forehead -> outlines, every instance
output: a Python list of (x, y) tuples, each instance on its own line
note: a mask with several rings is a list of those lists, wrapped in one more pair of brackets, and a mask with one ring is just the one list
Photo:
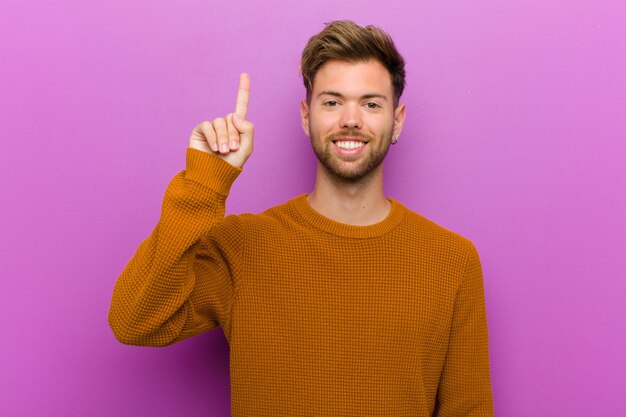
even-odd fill
[(325, 63), (318, 71), (314, 79), (312, 95), (314, 99), (321, 92), (330, 90), (338, 92), (345, 96), (360, 96), (370, 94), (378, 94), (386, 96), (391, 100), (393, 91), (390, 73), (381, 63), (375, 60), (354, 63), (334, 60)]

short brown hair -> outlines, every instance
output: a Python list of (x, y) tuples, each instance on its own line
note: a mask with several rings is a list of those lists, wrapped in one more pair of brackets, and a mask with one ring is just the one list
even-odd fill
[(314, 79), (317, 72), (328, 61), (335, 60), (355, 63), (367, 61), (371, 59), (379, 61), (390, 73), (394, 96), (394, 107), (397, 106), (405, 86), (405, 77), (404, 60), (397, 50), (393, 41), (389, 35), (381, 29), (372, 25), (362, 26), (350, 21), (334, 21), (326, 24), (325, 28), (319, 33), (310, 38), (302, 53), (300, 70), (307, 93), (307, 102), (310, 102)]

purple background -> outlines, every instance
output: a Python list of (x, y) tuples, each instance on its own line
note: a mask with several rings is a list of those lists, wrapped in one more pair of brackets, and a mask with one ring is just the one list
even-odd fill
[(393, 147), (386, 162), (386, 191), (414, 210), (474, 240), (481, 255), (485, 277), (496, 415), (509, 417), (626, 415), (626, 214), (626, 2), (618, 1), (549, 0), (384, 2), (365, 0), (350, 2), (235, 1), (105, 2), (3, 0), (0, 4), (0, 298), (0, 416), (224, 416), (229, 412), (228, 348), (220, 329), (164, 349), (128, 347), (116, 342), (106, 321), (112, 287), (119, 273), (158, 220), (162, 196), (170, 178), (182, 169), (189, 133), (198, 122), (233, 111), (239, 71), (249, 71), (252, 81), (249, 118), (256, 126), (256, 149), (228, 199), (228, 212), (256, 212), (312, 189), (315, 160), (299, 124), (298, 102), (305, 94), (298, 73), (299, 54), (309, 36), (322, 29), (322, 22), (342, 18), (379, 25), (390, 32), (407, 62), (407, 121), (399, 144)]

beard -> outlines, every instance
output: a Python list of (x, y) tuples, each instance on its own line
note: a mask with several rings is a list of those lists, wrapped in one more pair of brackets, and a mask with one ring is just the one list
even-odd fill
[[(351, 130), (344, 130), (334, 133), (328, 135), (322, 140), (309, 129), (312, 147), (317, 158), (328, 174), (337, 180), (344, 183), (358, 183), (366, 178), (381, 165), (389, 149), (394, 126), (392, 125), (389, 131), (377, 138), (373, 135), (366, 135), (357, 131)], [(333, 149), (333, 140), (339, 137), (347, 137), (360, 138), (367, 141), (366, 145), (369, 149), (355, 161), (347, 161), (342, 159), (336, 155)]]

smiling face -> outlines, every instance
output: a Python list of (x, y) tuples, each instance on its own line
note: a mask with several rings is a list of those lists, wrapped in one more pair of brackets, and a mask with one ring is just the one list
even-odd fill
[(370, 60), (365, 62), (354, 63), (339, 61), (331, 61), (324, 64), (315, 75), (310, 103), (301, 102), (301, 114), (303, 129), (310, 139), (321, 168), (333, 177), (343, 182), (358, 182), (380, 171), (382, 161), (387, 153), (392, 137), (398, 136), (402, 128), (406, 109), (403, 104), (394, 109), (393, 89), (389, 72), (378, 61)]

